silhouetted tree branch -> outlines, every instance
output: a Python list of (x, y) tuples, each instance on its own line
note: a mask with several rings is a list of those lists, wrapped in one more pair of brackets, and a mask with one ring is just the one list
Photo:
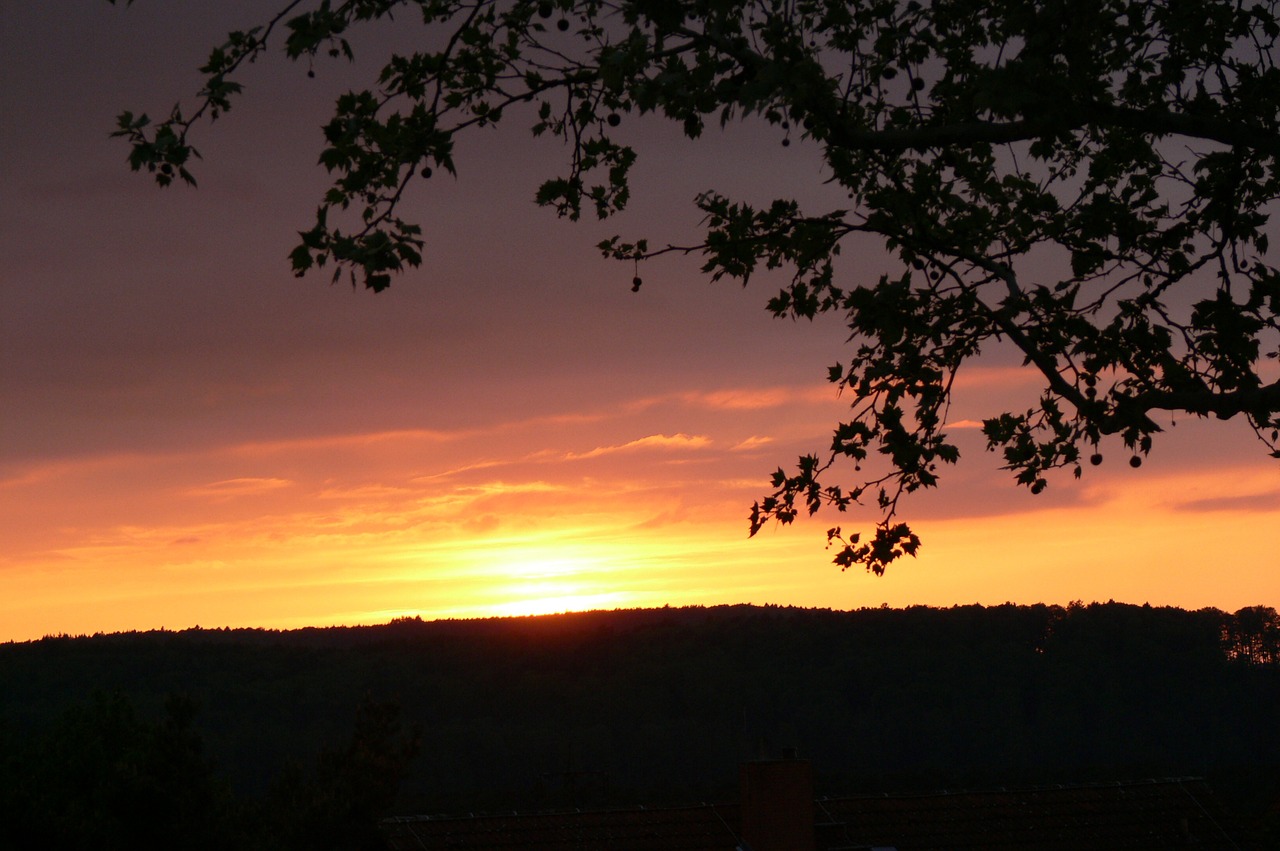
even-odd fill
[[(787, 269), (792, 279), (768, 304), (779, 317), (842, 313), (850, 331), (850, 354), (828, 374), (850, 401), (850, 419), (835, 426), (831, 446), (772, 476), (772, 490), (751, 509), (750, 532), (828, 507), (843, 512), (865, 501), (878, 516), (872, 536), (830, 529), (838, 565), (860, 564), (877, 573), (920, 543), (897, 513), (902, 496), (938, 483), (941, 469), (960, 455), (946, 432), (954, 379), (961, 366), (999, 344), (1012, 344), (1044, 380), (1040, 402), (1025, 411), (996, 411), (984, 420), (984, 436), (1019, 483), (1039, 494), (1057, 467), (1082, 476), (1085, 462), (1101, 463), (1103, 439), (1117, 437), (1135, 467), (1151, 449), (1160, 411), (1245, 419), (1278, 458), (1280, 390), (1266, 362), (1280, 357), (1280, 276), (1269, 251), (1271, 215), (1280, 192), (1280, 73), (1274, 57), (1280, 32), (1276, 0), (1251, 4), (1212, 0), (1134, 4), (1117, 0), (1011, 2), (811, 0), (382, 0), (295, 0), (264, 26), (232, 35), (210, 55), (196, 105), (154, 125), (146, 115), (121, 114), (116, 132), (131, 143), (130, 164), (166, 185), (176, 177), (192, 183), (189, 135), (196, 118), (215, 119), (231, 107), (246, 61), (274, 46), (294, 60), (352, 56), (347, 30), (404, 11), (434, 49), (390, 56), (371, 88), (338, 97), (320, 161), (334, 179), (290, 260), (297, 275), (327, 265), (378, 292), (421, 260), (422, 230), (397, 214), (403, 197), (436, 167), (454, 172), (453, 149), (474, 128), (517, 118), (568, 143), (568, 169), (542, 183), (535, 200), (574, 220), (586, 209), (604, 219), (627, 205), (636, 152), (611, 134), (629, 115), (652, 114), (675, 122), (693, 139), (709, 121), (755, 120), (774, 129), (783, 145), (804, 137), (821, 150), (826, 180), (848, 193), (848, 208), (813, 213), (787, 198), (756, 208), (708, 190), (697, 198), (706, 233), (693, 244), (659, 246), (618, 236), (600, 243), (604, 255), (636, 264), (673, 251), (701, 254), (708, 276), (746, 281), (759, 269)], [(842, 244), (853, 234), (874, 234), (901, 268), (870, 280), (836, 264)], [(865, 475), (862, 464), (880, 455), (891, 473)]]

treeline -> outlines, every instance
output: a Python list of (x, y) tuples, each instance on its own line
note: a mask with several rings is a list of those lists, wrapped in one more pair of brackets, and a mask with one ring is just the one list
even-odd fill
[[(813, 761), (821, 793), (1131, 779), (1155, 776), (1206, 775), (1226, 796), (1254, 803), (1276, 792), (1280, 772), (1280, 618), (1273, 609), (1186, 611), (1113, 604), (876, 609), (851, 612), (744, 606), (602, 612), (520, 619), (427, 622), (403, 619), (380, 627), (298, 630), (197, 630), (59, 638), (0, 646), (0, 731), (8, 756), (0, 770), (0, 812), (46, 813), (57, 821), (55, 802), (80, 794), (67, 785), (41, 799), (40, 788), (71, 772), (102, 775), (93, 758), (128, 767), (128, 759), (94, 753), (93, 730), (121, 723), (137, 740), (135, 756), (157, 748), (177, 762), (134, 765), (125, 773), (177, 792), (177, 777), (191, 777), (197, 799), (280, 822), (277, 838), (372, 785), (361, 758), (381, 765), (384, 778), (405, 771), (398, 791), (386, 787), (343, 816), (357, 823), (374, 811), (439, 812), (733, 799), (738, 761), (794, 747)], [(380, 707), (380, 733), (369, 728), (371, 707)]]
[(231, 848), (259, 851), (375, 851), (384, 847), (376, 825), (393, 806), (401, 780), (418, 747), (415, 737), (401, 729), (398, 706), (365, 701), (356, 712), (353, 734), (344, 746), (322, 748), (310, 764), (292, 763), (284, 767), (263, 794), (248, 796), (236, 792), (220, 772), (192, 723), (195, 707), (188, 699), (170, 696), (159, 719), (143, 719), (123, 695), (98, 693), (35, 731), (0, 730), (0, 848), (117, 851), (169, 848), (215, 851)]

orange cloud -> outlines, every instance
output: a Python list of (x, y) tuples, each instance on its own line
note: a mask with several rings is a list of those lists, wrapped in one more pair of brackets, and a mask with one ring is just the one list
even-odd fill
[(830, 386), (798, 387), (775, 386), (762, 388), (733, 388), (710, 391), (682, 393), (678, 398), (687, 404), (719, 410), (756, 410), (786, 406), (799, 402), (830, 402), (836, 398), (836, 393)]
[(388, 442), (416, 442), (439, 443), (454, 441), (477, 434), (480, 430), (468, 429), (449, 431), (418, 429), (404, 429), (321, 436), (241, 443), (229, 448), (232, 454), (249, 456), (287, 453), (309, 450), (330, 450), (368, 446)]
[(1175, 511), (1196, 513), (1224, 511), (1254, 513), (1272, 513), (1280, 503), (1280, 489), (1265, 492), (1202, 498), (1175, 503), (1170, 507)]
[(316, 494), (317, 499), (344, 500), (381, 500), (399, 498), (415, 492), (407, 488), (373, 484), (350, 487), (337, 487), (325, 488)]
[(187, 493), (199, 496), (209, 496), (223, 498), (231, 498), (273, 491), (292, 486), (293, 482), (287, 479), (270, 477), (242, 477), (217, 481), (188, 489)]
[(711, 441), (707, 436), (678, 433), (673, 435), (657, 434), (644, 437), (622, 444), (597, 447), (585, 453), (568, 453), (563, 456), (566, 460), (575, 460), (598, 457), (602, 455), (648, 448), (687, 450), (701, 448), (711, 445)]
[(977, 388), (981, 389), (1008, 388), (1038, 385), (1044, 382), (1044, 376), (1035, 368), (1028, 366), (988, 366), (976, 365), (963, 368), (957, 372), (952, 388), (956, 390)]

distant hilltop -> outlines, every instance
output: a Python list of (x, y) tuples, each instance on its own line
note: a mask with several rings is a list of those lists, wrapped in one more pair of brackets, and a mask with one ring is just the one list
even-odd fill
[(747, 604), (601, 610), (542, 615), (426, 620), (420, 617), (398, 617), (383, 625), (306, 627), (289, 630), (253, 627), (165, 629), (84, 635), (55, 634), (33, 641), (0, 643), (0, 653), (5, 646), (72, 640), (124, 642), (174, 636), (220, 643), (256, 643), (276, 641), (283, 644), (352, 645), (381, 642), (393, 637), (466, 635), (487, 640), (501, 640), (502, 636), (538, 637), (557, 636), (565, 638), (602, 628), (609, 631), (645, 628), (658, 624), (686, 626), (744, 618), (783, 621), (801, 618), (807, 626), (836, 622), (886, 625), (887, 621), (916, 623), (922, 618), (935, 617), (954, 624), (975, 617), (1006, 618), (1013, 612), (1042, 625), (1045, 640), (1057, 624), (1073, 616), (1110, 620), (1129, 610), (1142, 610), (1148, 618), (1189, 618), (1203, 626), (1215, 623), (1224, 654), (1261, 663), (1280, 662), (1280, 616), (1274, 608), (1259, 605), (1228, 612), (1211, 607), (1190, 611), (1174, 607), (1139, 606), (1111, 601), (1104, 603), (1086, 603), (982, 606), (978, 604), (946, 607), (915, 606), (899, 609), (883, 606), (847, 610)]
[(248, 795), (268, 788), (289, 765), (308, 764), (319, 750), (348, 739), (356, 709), (365, 699), (397, 707), (405, 728), (418, 730), (421, 747), (400, 791), (404, 811), (421, 812), (725, 800), (736, 795), (734, 767), (742, 760), (792, 747), (812, 759), (818, 791), (837, 793), (1204, 776), (1229, 795), (1219, 778), (1263, 788), (1280, 780), (1280, 617), (1264, 606), (1232, 612), (1105, 604), (971, 606), (843, 611), (747, 605), (592, 612), (520, 618), (434, 621), (400, 619), (384, 625), (291, 630), (203, 629), (115, 634), (0, 645), (0, 731), (27, 740), (98, 693), (122, 696), (145, 718), (161, 717), (167, 697), (183, 696), (217, 770)]

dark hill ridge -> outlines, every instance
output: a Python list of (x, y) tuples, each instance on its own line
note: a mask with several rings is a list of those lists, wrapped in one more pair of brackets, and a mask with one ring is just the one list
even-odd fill
[(220, 772), (245, 792), (261, 791), (288, 761), (306, 762), (324, 745), (349, 737), (355, 708), (363, 697), (398, 701), (404, 721), (421, 729), (422, 748), (401, 795), (407, 811), (435, 811), (732, 799), (737, 761), (793, 746), (814, 762), (820, 794), (1196, 775), (1251, 789), (1280, 778), (1280, 619), (1267, 608), (1230, 613), (1111, 604), (831, 610), (738, 606), (598, 612), (529, 618), (427, 622), (403, 619), (384, 626), (276, 631), (249, 629), (116, 634), (0, 645), (0, 731), (22, 738), (96, 692), (121, 693), (144, 715), (158, 714), (167, 694), (185, 694), (200, 707), (195, 724)]

